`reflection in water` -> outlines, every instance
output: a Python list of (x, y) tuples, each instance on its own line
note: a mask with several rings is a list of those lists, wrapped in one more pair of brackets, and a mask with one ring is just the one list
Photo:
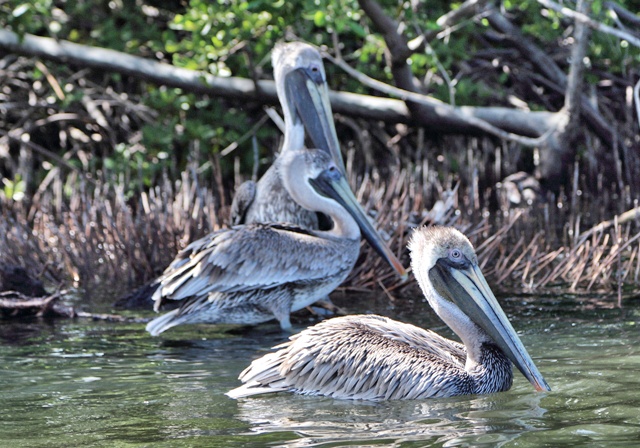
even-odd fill
[(15, 345), (13, 346), (28, 345), (34, 338), (41, 339), (47, 336), (55, 334), (55, 328), (53, 325), (56, 321), (32, 318), (23, 322), (17, 322), (0, 320), (0, 344)]
[(539, 421), (546, 412), (539, 404), (545, 394), (533, 393), (516, 394), (504, 393), (491, 395), (408, 401), (375, 402), (339, 400), (318, 397), (296, 396), (285, 394), (238, 400), (238, 418), (249, 423), (253, 433), (293, 432), (299, 437), (286, 442), (287, 446), (307, 446), (319, 444), (346, 442), (396, 441), (429, 441), (446, 446), (457, 446), (467, 441), (479, 442), (499, 446), (518, 437), (523, 433), (538, 430), (540, 425)]
[[(507, 311), (541, 370), (554, 390), (549, 393), (534, 393), (526, 379), (516, 374), (512, 391), (491, 395), (428, 400), (373, 403), (281, 394), (234, 401), (223, 394), (239, 384), (237, 376), (249, 363), (286, 338), (276, 325), (217, 332), (215, 328), (195, 328), (160, 339), (146, 336), (142, 324), (105, 323), (80, 320), (56, 321), (0, 322), (0, 422), (0, 446), (50, 447), (67, 446), (107, 447), (118, 446), (188, 447), (283, 446), (460, 446), (515, 447), (636, 446), (640, 436), (640, 388), (637, 381), (640, 368), (640, 306), (609, 310), (572, 309), (572, 303), (541, 307), (525, 305), (518, 299)], [(428, 322), (428, 305), (414, 302), (414, 309), (386, 313), (431, 329), (442, 324)]]

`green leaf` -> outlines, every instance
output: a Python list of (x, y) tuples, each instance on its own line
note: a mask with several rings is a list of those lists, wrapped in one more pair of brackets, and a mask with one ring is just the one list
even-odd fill
[(350, 29), (359, 37), (362, 38), (366, 38), (367, 34), (366, 31), (363, 26), (356, 22), (350, 21), (347, 24)]
[(326, 16), (324, 12), (319, 10), (317, 11), (316, 11), (313, 17), (314, 23), (317, 27), (324, 27), (326, 23)]

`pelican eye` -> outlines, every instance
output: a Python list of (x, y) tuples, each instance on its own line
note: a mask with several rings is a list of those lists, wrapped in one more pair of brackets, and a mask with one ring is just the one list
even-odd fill
[(317, 64), (310, 64), (312, 65), (308, 66), (307, 71), (308, 75), (312, 81), (318, 84), (324, 83), (325, 81), (324, 77), (319, 65)]
[(330, 164), (324, 171), (324, 175), (325, 175), (327, 179), (336, 180), (340, 177), (340, 172), (334, 164)]
[(461, 250), (454, 248), (449, 251), (449, 256), (452, 261), (458, 262), (462, 262), (464, 259), (464, 257)]
[(447, 264), (451, 267), (457, 269), (465, 269), (469, 265), (469, 261), (464, 254), (463, 251), (457, 248), (449, 249), (447, 258), (445, 259)]

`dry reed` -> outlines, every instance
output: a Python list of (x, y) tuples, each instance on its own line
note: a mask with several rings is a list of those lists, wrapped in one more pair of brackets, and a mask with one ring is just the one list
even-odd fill
[[(3, 198), (0, 226), (0, 261), (7, 264), (23, 265), (49, 282), (65, 286), (79, 286), (86, 291), (108, 285), (114, 295), (124, 293), (157, 276), (179, 250), (195, 239), (223, 226), (229, 209), (220, 191), (221, 179), (214, 183), (216, 188), (208, 188), (193, 168), (182, 173), (179, 179), (171, 182), (166, 176), (162, 183), (129, 199), (125, 198), (123, 184), (112, 185), (102, 181), (90, 184), (70, 173), (67, 177), (57, 174), (38, 190), (37, 199), (30, 206)], [(350, 180), (360, 201), (369, 212), (394, 252), (408, 265), (406, 244), (413, 227), (433, 224), (454, 225), (464, 231), (476, 246), (481, 265), (490, 283), (501, 293), (598, 293), (621, 297), (637, 295), (640, 277), (640, 234), (636, 220), (580, 233), (579, 222), (580, 207), (576, 206), (568, 220), (557, 204), (539, 203), (523, 208), (507, 208), (492, 214), (484, 210), (482, 218), (474, 222), (475, 214), (463, 205), (472, 193), (468, 187), (464, 192), (442, 185), (433, 177), (425, 177), (422, 168), (413, 166), (401, 169), (385, 180), (378, 174), (369, 172), (359, 176), (351, 173)], [(382, 289), (391, 297), (402, 296), (404, 286), (367, 244), (363, 243), (360, 259), (343, 287), (356, 290)], [(430, 191), (443, 191), (442, 199), (436, 199)], [(70, 193), (63, 193), (69, 184), (74, 186)]]

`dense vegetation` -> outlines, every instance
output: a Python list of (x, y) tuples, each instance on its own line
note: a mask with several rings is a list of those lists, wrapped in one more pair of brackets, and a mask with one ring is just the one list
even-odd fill
[[(187, 240), (223, 223), (234, 184), (268, 166), (280, 139), (278, 128), (265, 118), (264, 103), (216, 97), (151, 83), (132, 76), (28, 57), (0, 49), (0, 175), (2, 179), (0, 206), (7, 220), (15, 219), (26, 233), (38, 229), (35, 243), (26, 235), (0, 238), (3, 261), (34, 265), (55, 281), (96, 279), (104, 262), (88, 263), (78, 247), (94, 240), (94, 257), (125, 260), (104, 275), (128, 271), (128, 284), (136, 284), (155, 275)], [(566, 85), (552, 77), (512, 41), (520, 36), (499, 31), (498, 18), (504, 18), (565, 74), (569, 73), (575, 21), (535, 1), (485, 3), (486, 8), (445, 26), (437, 20), (461, 5), (438, 0), (432, 2), (331, 0), (268, 1), (202, 0), (163, 2), (155, 0), (116, 0), (102, 3), (89, 0), (0, 1), (0, 27), (22, 35), (31, 34), (116, 50), (219, 76), (263, 79), (271, 77), (270, 50), (277, 41), (299, 39), (311, 42), (370, 78), (409, 89), (398, 76), (408, 66), (415, 91), (456, 106), (503, 107), (518, 112), (558, 112), (565, 104)], [(569, 145), (546, 148), (498, 138), (474, 128), (420, 125), (420, 110), (412, 109), (406, 122), (383, 122), (345, 114), (336, 117), (338, 133), (352, 167), (354, 184), (370, 185), (363, 198), (387, 227), (397, 247), (403, 246), (407, 227), (426, 221), (425, 212), (459, 182), (457, 216), (484, 237), (494, 232), (484, 224), (489, 216), (492, 225), (512, 224), (511, 207), (517, 202), (540, 210), (527, 212), (532, 226), (528, 238), (540, 231), (540, 216), (545, 216), (548, 249), (578, 241), (579, 226), (589, 227), (635, 206), (640, 188), (640, 136), (632, 91), (640, 75), (640, 50), (625, 39), (593, 30), (586, 42), (581, 92), (594, 108), (595, 118), (583, 118)], [(595, 21), (619, 28), (637, 38), (640, 33), (640, 17), (623, 15), (632, 3), (592, 1), (588, 13)], [(328, 61), (325, 65), (332, 90), (384, 96)], [(521, 170), (531, 186), (510, 180), (519, 195), (534, 192), (532, 201), (502, 194), (495, 184)], [(111, 235), (134, 223), (139, 226), (153, 212), (153, 231), (125, 238)], [(85, 231), (86, 237), (57, 252), (46, 238), (75, 241), (69, 232)], [(396, 22), (395, 34), (383, 29), (373, 14), (379, 4), (385, 18)], [(163, 197), (179, 195), (201, 204), (170, 208)], [(99, 198), (113, 200), (122, 214), (110, 222)], [(84, 216), (71, 225), (69, 215), (90, 212), (92, 206), (100, 224)], [(166, 242), (157, 240), (167, 229), (161, 214), (174, 214)], [(206, 196), (185, 190), (185, 185), (211, 187)], [(513, 269), (516, 286), (527, 277), (524, 266)], [(372, 270), (360, 274), (370, 287), (376, 284)], [(385, 188), (390, 172), (396, 173), (396, 190)], [(631, 270), (638, 249), (625, 255)], [(405, 195), (393, 202), (381, 202), (395, 193)], [(556, 172), (545, 171), (544, 162), (550, 160)], [(618, 275), (612, 267), (607, 282)]]

